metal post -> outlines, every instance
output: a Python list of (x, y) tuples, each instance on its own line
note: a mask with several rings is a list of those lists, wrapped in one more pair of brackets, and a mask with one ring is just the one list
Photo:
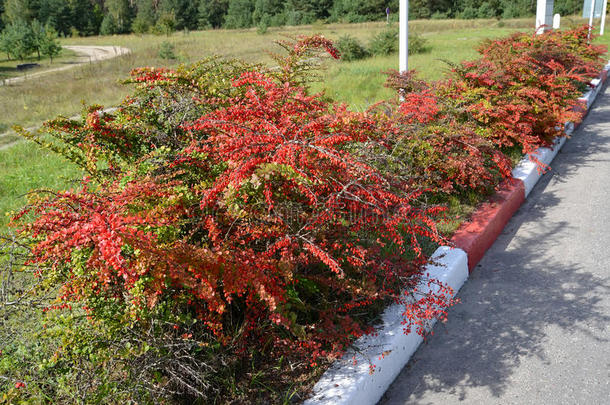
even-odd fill
[(561, 17), (558, 13), (554, 15), (553, 20), (553, 29), (555, 30), (560, 28)]
[(400, 0), (399, 15), (399, 72), (406, 72), (408, 69), (408, 0)]
[(553, 18), (554, 0), (537, 0), (536, 25), (536, 34), (540, 35), (550, 28), (552, 26)]
[(590, 13), (589, 18), (589, 24), (588, 22), (589, 27), (588, 38), (590, 39), (593, 23), (595, 9), (596, 1), (594, 0), (592, 0), (591, 5)]
[(604, 33), (605, 22), (607, 10), (607, 4), (608, 0), (604, 0), (602, 11), (600, 26), (600, 35), (603, 35)]

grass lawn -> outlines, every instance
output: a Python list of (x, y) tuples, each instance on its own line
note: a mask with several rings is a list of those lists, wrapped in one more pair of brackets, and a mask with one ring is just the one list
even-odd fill
[(29, 142), (20, 142), (8, 149), (0, 150), (0, 230), (7, 224), (10, 218), (7, 213), (24, 205), (27, 201), (26, 195), (30, 190), (43, 188), (58, 189), (70, 187), (70, 180), (80, 176), (77, 168), (69, 162), (49, 151), (42, 150)]
[[(141, 36), (129, 35), (64, 39), (62, 45), (108, 45), (125, 46), (132, 50), (131, 54), (94, 64), (86, 64), (67, 71), (58, 72), (10, 86), (0, 87), (0, 134), (13, 125), (32, 126), (59, 115), (71, 116), (79, 112), (83, 104), (100, 104), (108, 106), (116, 104), (129, 92), (130, 88), (120, 84), (120, 79), (126, 77), (131, 69), (142, 66), (175, 66), (180, 63), (189, 63), (213, 54), (241, 58), (254, 62), (267, 62), (271, 60), (267, 51), (278, 49), (272, 44), (274, 40), (301, 34), (320, 33), (332, 39), (345, 35), (355, 36), (365, 44), (377, 33), (387, 28), (385, 23), (373, 23), (320, 25), (272, 28), (264, 35), (257, 34), (255, 30), (217, 30), (177, 33), (169, 37), (148, 35)], [(476, 58), (476, 46), (482, 39), (503, 36), (515, 31), (529, 29), (533, 19), (503, 20), (424, 20), (410, 22), (410, 29), (427, 39), (430, 49), (428, 53), (410, 56), (410, 67), (417, 70), (423, 78), (431, 80), (440, 78), (447, 69), (446, 61), (455, 62)], [(0, 136), (0, 228), (6, 224), (5, 212), (17, 209), (26, 202), (24, 195), (29, 190), (42, 187), (58, 188), (67, 186), (67, 178), (75, 178), (79, 172), (60, 158), (41, 150), (35, 145), (24, 142), (3, 149), (3, 145), (13, 142), (15, 135), (8, 133)], [(385, 79), (380, 72), (397, 67), (397, 55), (376, 57), (354, 62), (330, 61), (326, 63), (323, 82), (313, 85), (315, 91), (323, 90), (337, 100), (348, 103), (351, 108), (360, 110), (379, 100), (392, 96), (391, 92), (382, 86)], [(162, 60), (158, 55), (160, 44), (166, 41), (173, 43), (178, 60)], [(564, 27), (583, 20), (564, 18)], [(610, 44), (610, 34), (606, 34), (599, 42)]]

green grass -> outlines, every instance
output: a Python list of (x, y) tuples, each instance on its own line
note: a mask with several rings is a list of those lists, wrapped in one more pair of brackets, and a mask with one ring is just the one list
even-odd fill
[(27, 203), (27, 194), (30, 190), (43, 188), (52, 189), (64, 189), (71, 186), (70, 180), (80, 177), (79, 171), (75, 166), (51, 152), (42, 150), (29, 142), (21, 142), (11, 147), (0, 150), (0, 229), (4, 228), (10, 219), (8, 212), (19, 209)]
[[(397, 55), (380, 56), (353, 62), (341, 62), (330, 64), (324, 82), (313, 87), (317, 90), (323, 90), (332, 97), (346, 103), (355, 109), (364, 109), (374, 103), (393, 96), (392, 91), (383, 87), (385, 76), (381, 72), (391, 69), (397, 69)], [(465, 60), (477, 58), (476, 46), (485, 38), (505, 36), (517, 30), (504, 28), (481, 28), (479, 29), (461, 29), (448, 31), (424, 33), (420, 35), (426, 39), (430, 52), (409, 56), (409, 68), (418, 71), (420, 77), (427, 80), (438, 80), (449, 70), (448, 62), (456, 63)]]
[[(62, 45), (112, 45), (128, 47), (132, 50), (132, 54), (90, 65), (83, 65), (67, 71), (58, 72), (0, 89), (0, 129), (14, 125), (31, 126), (58, 115), (74, 115), (80, 110), (82, 103), (117, 104), (127, 93), (129, 89), (119, 84), (119, 79), (127, 77), (131, 69), (143, 66), (175, 66), (181, 62), (185, 63), (194, 62), (204, 57), (215, 54), (227, 57), (237, 57), (253, 62), (271, 62), (268, 52), (280, 50), (272, 41), (296, 35), (320, 33), (332, 39), (348, 34), (367, 42), (375, 34), (387, 28), (386, 23), (362, 23), (272, 28), (264, 35), (257, 34), (255, 30), (217, 30), (190, 32), (190, 34), (176, 33), (170, 37), (149, 35), (140, 36), (132, 35), (107, 36), (64, 39)], [(432, 77), (439, 77), (445, 65), (441, 59), (447, 57), (457, 60), (473, 55), (472, 49), (481, 37), (502, 35), (508, 32), (508, 28), (499, 28), (496, 20), (449, 20), (445, 21), (413, 21), (410, 29), (424, 35), (433, 45), (432, 51), (424, 56), (419, 66), (414, 60), (414, 66), (424, 72), (429, 70), (436, 72)], [(383, 80), (379, 72), (395, 66), (396, 55), (390, 57), (354, 63), (352, 72), (351, 64), (341, 62), (331, 66), (325, 78), (329, 94), (338, 95), (341, 101), (364, 105), (379, 90), (383, 91), (376, 99), (386, 94), (378, 84)], [(369, 77), (375, 77), (368, 90), (360, 95), (356, 89), (344, 96), (340, 90), (345, 88), (343, 81), (349, 81), (352, 75), (355, 81), (350, 87), (354, 89), (354, 83), (362, 83)], [(158, 57), (160, 44), (166, 40), (174, 45), (178, 61), (164, 60)], [(456, 51), (446, 42), (456, 37), (465, 37), (460, 42), (459, 50), (469, 51), (465, 54)], [(470, 25), (480, 26), (477, 36), (469, 36)], [(513, 25), (524, 25), (524, 20), (514, 20)], [(357, 69), (364, 63), (365, 75)]]

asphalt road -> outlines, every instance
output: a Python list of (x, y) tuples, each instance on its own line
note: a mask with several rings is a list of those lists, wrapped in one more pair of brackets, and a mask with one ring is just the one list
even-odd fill
[(475, 270), (458, 295), (463, 302), (451, 310), (447, 324), (436, 326), (434, 336), (417, 351), (378, 404), (385, 405), (410, 404), (610, 404), (610, 91), (606, 88), (583, 123), (552, 163), (552, 171), (544, 176)]

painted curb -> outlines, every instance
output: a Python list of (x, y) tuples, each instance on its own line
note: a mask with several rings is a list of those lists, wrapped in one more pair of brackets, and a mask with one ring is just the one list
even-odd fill
[[(513, 170), (512, 173), (513, 178), (523, 181), (524, 186), (525, 196), (526, 199), (540, 178), (545, 172), (537, 163), (533, 162), (530, 158), (526, 156), (520, 162)], [(536, 151), (533, 155), (544, 164), (549, 166), (554, 158), (565, 143), (567, 138), (565, 137), (560, 137), (555, 139), (554, 145), (550, 148), (545, 147), (539, 148)], [(566, 134), (569, 136), (573, 131), (573, 123), (566, 123), (566, 129), (570, 124), (570, 130), (566, 130)]]
[[(315, 386), (311, 397), (303, 405), (368, 405), (375, 404), (383, 395), (424, 339), (414, 331), (405, 335), (403, 322), (404, 305), (394, 304), (386, 309), (382, 316), (382, 324), (376, 336), (368, 335), (357, 340), (354, 345), (358, 350), (351, 349), (339, 360), (327, 370)], [(432, 257), (436, 265), (427, 265), (425, 273), (428, 278), (438, 280), (450, 286), (456, 294), (468, 277), (467, 258), (466, 253), (460, 249), (443, 246), (437, 249)], [(424, 281), (418, 287), (419, 292), (426, 293), (437, 286), (431, 287)], [(374, 366), (374, 372), (369, 372)], [(430, 328), (435, 324), (431, 322)]]
[(496, 192), (490, 199), (479, 206), (468, 222), (463, 223), (451, 239), (453, 245), (464, 250), (468, 256), (468, 266), (470, 272), (475, 267), (500, 234), (510, 219), (525, 200), (525, 193), (524, 182), (520, 180), (508, 179), (501, 184)]
[[(517, 183), (507, 184), (502, 184), (499, 189), (489, 201), (483, 203), (472, 216), (470, 220), (462, 225), (456, 232), (451, 240), (454, 246), (462, 249), (467, 253), (469, 270), (472, 271), (482, 258), (487, 250), (491, 247), (510, 219), (526, 199), (545, 171), (527, 157), (522, 160), (513, 170), (512, 174)], [(566, 141), (566, 137), (560, 137), (555, 139), (553, 147), (544, 147), (539, 148), (532, 154), (548, 167)], [(586, 103), (586, 112), (591, 108), (605, 81), (610, 65), (606, 65), (599, 78), (591, 81), (591, 88), (582, 98)], [(567, 136), (571, 135), (574, 130), (574, 124), (569, 122), (565, 124)]]
[[(382, 325), (375, 336), (364, 336), (357, 340), (341, 359), (335, 362), (323, 375), (314, 387), (310, 396), (302, 405), (369, 405), (377, 403), (423, 341), (422, 337), (413, 331), (408, 334), (404, 333), (402, 305), (395, 304), (385, 309), (382, 315)], [(480, 215), (479, 219), (469, 221), (462, 233), (461, 239), (456, 240), (456, 235), (461, 232), (461, 227), (452, 239), (455, 247), (440, 246), (430, 258), (436, 263), (426, 267), (425, 273), (429, 278), (438, 280), (450, 286), (454, 297), (467, 279), (470, 272), (482, 258), (487, 250), (494, 242), (514, 213), (520, 206), (543, 174), (527, 157), (513, 171), (514, 179), (508, 180), (501, 184), (500, 189), (485, 205), (482, 212), (476, 211), (473, 217)], [(582, 96), (586, 104), (584, 113), (588, 112), (606, 80), (610, 69), (610, 62), (602, 71), (599, 78), (592, 82), (593, 88)], [(555, 140), (555, 144), (550, 148), (539, 148), (534, 154), (548, 166), (565, 142), (567, 137), (562, 137)], [(577, 125), (567, 122), (566, 127), (566, 135), (571, 135)], [(417, 289), (422, 292), (428, 292), (431, 288), (423, 281)], [(475, 226), (481, 230), (477, 235), (474, 230)], [(429, 328), (434, 327), (435, 321), (430, 323)], [(467, 228), (470, 224), (474, 228)]]

